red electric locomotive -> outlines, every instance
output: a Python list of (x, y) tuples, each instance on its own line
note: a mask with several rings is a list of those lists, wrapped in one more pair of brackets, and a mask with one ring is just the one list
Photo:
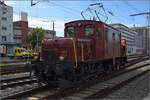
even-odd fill
[(126, 57), (122, 48), (121, 43), (121, 32), (116, 29), (104, 23), (99, 21), (87, 20), (79, 20), (77, 21), (73, 21), (65, 24), (65, 31), (64, 38), (60, 38), (46, 39), (42, 41), (41, 50), (41, 60), (34, 61), (30, 62), (32, 63), (32, 68), (35, 72), (36, 76), (38, 76), (38, 80), (41, 82), (45, 82), (52, 86), (57, 86), (61, 88), (65, 88), (74, 86), (80, 83), (96, 76), (102, 73), (107, 72), (118, 69), (126, 62)]

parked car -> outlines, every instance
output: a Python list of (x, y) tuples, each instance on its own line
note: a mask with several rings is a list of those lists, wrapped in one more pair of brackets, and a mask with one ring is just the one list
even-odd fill
[(29, 51), (24, 48), (15, 48), (14, 53), (14, 57), (18, 57), (23, 58), (31, 57), (31, 53), (29, 52), (27, 52)]

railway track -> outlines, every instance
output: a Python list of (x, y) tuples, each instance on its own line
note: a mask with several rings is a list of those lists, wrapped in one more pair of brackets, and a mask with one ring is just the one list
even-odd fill
[(74, 99), (72, 100), (77, 99), (101, 99), (108, 95), (117, 89), (118, 89), (124, 86), (128, 83), (145, 74), (149, 72), (150, 68), (150, 66), (145, 66), (145, 67), (137, 69), (128, 73), (126, 73), (123, 75), (121, 75), (119, 76), (104, 82), (103, 83), (99, 83), (91, 87), (85, 89), (77, 93), (72, 94), (71, 96), (67, 96), (62, 99)]
[(19, 78), (15, 78), (6, 80), (2, 80), (0, 85), (1, 89), (1, 90), (11, 87), (11, 88), (16, 86), (20, 86), (25, 84), (29, 84), (37, 81), (36, 80), (35, 78), (31, 79), (30, 77), (21, 77)]
[(143, 57), (147, 55), (139, 54), (135, 54), (137, 55), (131, 55), (127, 56), (128, 59), (140, 57)]
[[(38, 85), (33, 88), (34, 87), (30, 88), (29, 88), (23, 91), (18, 91), (18, 92), (3, 96), (2, 100), (3, 99), (15, 99), (18, 98), (16, 99), (20, 98), (21, 99), (26, 98), (26, 99), (31, 98), (46, 99), (44, 98), (48, 99), (46, 98), (51, 99), (49, 98), (53, 99), (51, 98), (55, 99), (66, 98), (67, 95), (68, 97), (68, 93), (70, 97), (70, 94), (74, 94), (87, 88), (88, 87), (89, 87), (98, 83), (100, 83), (108, 80), (114, 77), (116, 77), (124, 73), (130, 72), (130, 71), (143, 67), (141, 64), (139, 67), (131, 69), (125, 70), (125, 72), (124, 71), (124, 70), (117, 71), (117, 74), (113, 74), (112, 72), (112, 74), (100, 76), (100, 78), (93, 80), (92, 84), (91, 82), (89, 82), (86, 84), (82, 85), (79, 87), (74, 89), (62, 90), (49, 89), (47, 86), (47, 85), (38, 86)], [(134, 64), (138, 62), (143, 61), (149, 59), (146, 57), (142, 57), (144, 58), (140, 58), (139, 60), (136, 60), (136, 62), (132, 62), (132, 64), (131, 63), (126, 65), (126, 66), (130, 66)], [(23, 97), (21, 98), (19, 97)]]
[(18, 65), (12, 65), (4, 66), (0, 66), (0, 75), (12, 74), (16, 73), (27, 72), (29, 71), (24, 67), (24, 64), (20, 64)]
[[(143, 68), (140, 68), (144, 71), (137, 73), (137, 72), (133, 75), (129, 77), (125, 77), (125, 79), (120, 82), (113, 83), (112, 81), (112, 84), (110, 80), (110, 84), (108, 83), (107, 83), (104, 85), (108, 87), (100, 86), (104, 88), (105, 89), (101, 89), (97, 86), (98, 89), (97, 92), (94, 93), (89, 96), (88, 96), (83, 99), (94, 99), (99, 98), (100, 99), (104, 98), (109, 95), (123, 87), (135, 80), (141, 77), (150, 72), (150, 66), (146, 66)], [(148, 69), (144, 69), (147, 67), (148, 67)], [(120, 80), (119, 77), (118, 80)], [(120, 78), (122, 78), (121, 76)], [(113, 80), (111, 80), (113, 81), (115, 80)], [(117, 78), (116, 80), (117, 81)]]
[(31, 78), (28, 76), (23, 76), (25, 77), (20, 77), (8, 79), (5, 79), (1, 80), (0, 87), (1, 94), (0, 95), (1, 99), (2, 99), (9, 96), (13, 94), (13, 95), (18, 92), (21, 91), (32, 88), (32, 85), (34, 87), (38, 87), (37, 80), (35, 78)]
[(0, 75), (5, 75), (18, 73), (22, 73), (29, 72), (23, 69), (15, 69), (17, 70), (14, 69), (12, 70), (11, 70), (0, 72)]
[[(119, 83), (117, 85), (117, 82), (121, 82), (120, 83), (120, 85), (127, 83), (131, 80), (138, 77), (143, 74), (149, 71), (150, 68), (150, 66), (149, 67), (149, 69), (143, 69), (143, 67), (146, 68), (150, 63), (149, 64), (150, 59), (149, 61), (146, 61), (141, 64), (137, 63), (140, 65), (138, 67), (137, 64), (133, 66), (131, 66), (124, 70), (122, 70), (118, 72), (107, 75), (101, 76), (97, 79), (96, 80), (92, 80), (92, 82), (88, 82), (87, 84), (82, 85), (78, 88), (66, 90), (62, 90), (53, 95), (48, 96), (45, 98), (41, 98), (44, 99), (74, 99), (72, 100), (81, 99), (79, 100), (84, 99), (94, 99), (91, 97), (95, 94), (100, 92), (100, 91), (105, 93), (104, 91), (104, 89), (112, 88), (109, 90), (105, 90), (105, 91), (109, 91), (113, 88), (115, 87), (116, 88), (115, 86), (119, 87)], [(132, 76), (132, 73), (136, 73), (134, 74)], [(141, 70), (141, 72), (139, 71), (137, 70)], [(114, 86), (114, 87), (110, 87), (110, 86)], [(90, 90), (89, 88), (91, 88), (91, 92)], [(87, 96), (91, 95), (90, 96), (90, 97)], [(116, 78), (119, 77), (121, 78)], [(132, 63), (131, 65), (133, 65)], [(99, 88), (100, 87), (102, 88)]]
[(140, 55), (138, 56), (133, 56), (129, 57), (131, 56), (127, 57), (127, 62), (130, 63), (135, 62), (135, 61), (148, 56), (144, 55)]
[(127, 67), (128, 67), (139, 62), (144, 61), (150, 59), (150, 56), (142, 56), (144, 57), (131, 58), (127, 60), (128, 63), (124, 66)]

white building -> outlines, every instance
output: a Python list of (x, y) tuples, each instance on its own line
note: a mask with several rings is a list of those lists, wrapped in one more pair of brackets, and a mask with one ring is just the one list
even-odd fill
[(5, 42), (6, 43), (13, 42), (13, 8), (4, 4), (5, 3), (0, 2), (0, 41), (1, 43)]
[(137, 32), (136, 32), (132, 30), (126, 26), (122, 24), (110, 24), (112, 27), (117, 28), (120, 32), (121, 30), (121, 39), (125, 39), (126, 41), (127, 46), (128, 54), (133, 54), (134, 53), (135, 43), (135, 35), (137, 35)]
[(139, 36), (143, 37), (142, 38), (142, 48), (144, 49), (144, 53), (147, 54), (149, 52), (150, 54), (150, 28), (146, 27), (132, 27), (134, 28), (130, 28), (132, 29), (139, 33)]
[(13, 50), (12, 51), (14, 43), (13, 40), (13, 36), (14, 38), (13, 33), (13, 8), (9, 6), (8, 6), (2, 2), (0, 2), (0, 45), (6, 45), (7, 49), (7, 54), (10, 54)]

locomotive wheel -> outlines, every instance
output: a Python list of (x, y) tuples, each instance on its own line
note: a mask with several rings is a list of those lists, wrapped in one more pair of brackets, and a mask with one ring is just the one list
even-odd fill
[(107, 65), (103, 67), (105, 68), (104, 69), (105, 73), (109, 74), (109, 72), (110, 74), (113, 70), (111, 65)]
[(86, 78), (85, 67), (86, 65), (85, 64), (81, 64), (80, 68), (81, 66), (81, 77), (80, 77), (83, 82), (87, 81), (86, 80), (85, 76)]
[(82, 63), (78, 66), (78, 68), (76, 72), (76, 78), (79, 83), (82, 82), (86, 82), (87, 80), (86, 76), (87, 78), (89, 71), (89, 66), (86, 66), (86, 64)]
[(104, 68), (102, 64), (99, 64), (97, 67), (97, 76), (98, 76), (103, 73), (105, 72)]
[(116, 64), (116, 69), (119, 70), (120, 68), (120, 64)]
[(73, 82), (75, 79), (73, 73), (74, 72), (68, 71), (64, 71), (63, 78), (65, 78), (65, 79)]
[(120, 69), (120, 64), (116, 63), (116, 64), (113, 68), (114, 71), (116, 71)]

